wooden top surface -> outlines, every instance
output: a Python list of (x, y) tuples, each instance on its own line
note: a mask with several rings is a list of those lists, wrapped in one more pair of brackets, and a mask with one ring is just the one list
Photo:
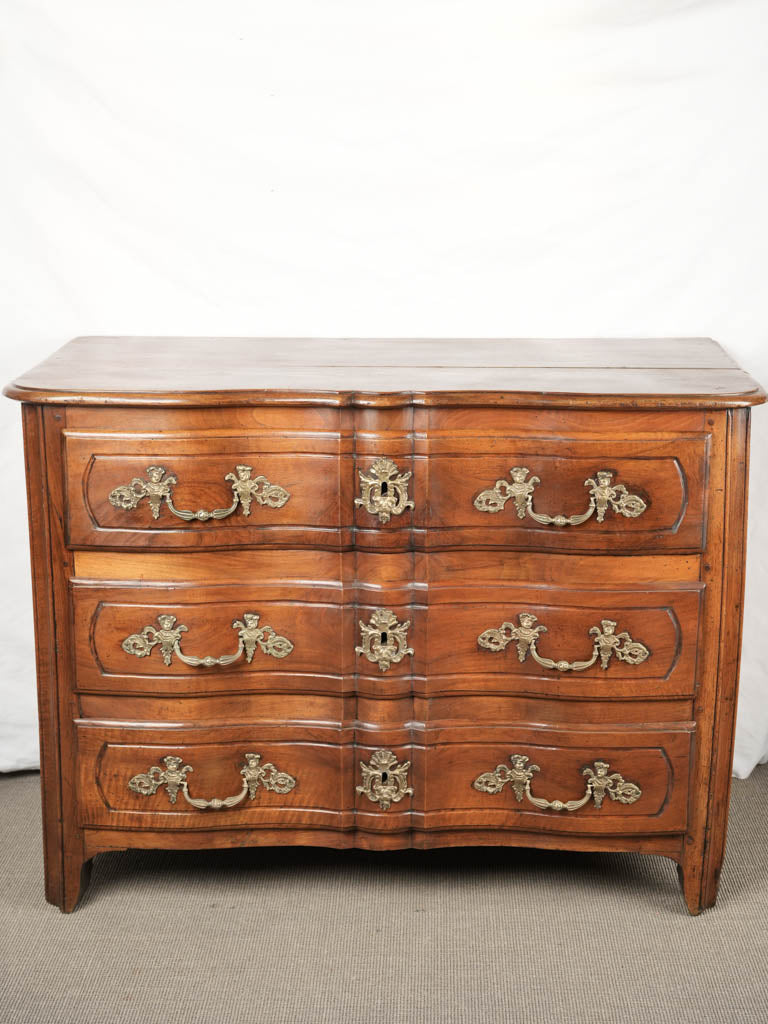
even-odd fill
[(407, 404), (475, 404), (596, 408), (720, 407), (753, 405), (765, 401), (765, 391), (711, 339), (556, 340), (516, 339), (351, 339), (82, 337), (73, 340), (4, 389), (5, 395), (25, 402), (48, 403), (190, 406), (280, 403), (385, 406)]

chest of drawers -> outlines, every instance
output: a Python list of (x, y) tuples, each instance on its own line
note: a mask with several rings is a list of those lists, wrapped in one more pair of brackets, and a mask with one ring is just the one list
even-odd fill
[(5, 390), (23, 404), (36, 625), (47, 899), (67, 912), (77, 905), (93, 856), (109, 850), (299, 844), (384, 850), (490, 844), (654, 853), (676, 860), (690, 912), (713, 905), (724, 851), (740, 644), (750, 406), (766, 398), (758, 386), (709, 340), (621, 342), (85, 338), (75, 340)]

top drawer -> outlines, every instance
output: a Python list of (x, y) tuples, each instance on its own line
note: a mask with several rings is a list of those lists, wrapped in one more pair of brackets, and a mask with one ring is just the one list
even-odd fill
[(223, 427), (218, 410), (177, 413), (165, 427), (151, 413), (142, 432), (134, 410), (100, 412), (99, 429), (78, 429), (73, 422), (64, 432), (68, 541), (73, 547), (178, 548), (280, 546), (390, 550), (474, 547), (569, 552), (619, 553), (702, 550), (705, 540), (709, 439), (702, 417), (643, 414), (561, 416), (561, 422), (549, 424), (546, 412), (529, 418), (524, 427), (510, 412), (474, 409), (471, 423), (454, 424), (449, 410), (356, 413), (311, 409), (292, 410), (289, 424), (251, 409), (240, 426)]

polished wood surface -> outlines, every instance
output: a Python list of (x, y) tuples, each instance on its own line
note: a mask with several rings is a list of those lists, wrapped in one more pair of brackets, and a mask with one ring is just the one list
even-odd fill
[(23, 401), (74, 404), (159, 404), (178, 405), (264, 403), (407, 405), (418, 400), (427, 404), (474, 404), (478, 393), (491, 405), (625, 407), (677, 405), (711, 408), (756, 404), (766, 399), (763, 390), (711, 339), (357, 339), (84, 337), (71, 342), (5, 389), (9, 396)]
[[(367, 620), (378, 604), (393, 609), (400, 620), (410, 622), (408, 641), (415, 653), (387, 670), (387, 696), (418, 690), (428, 696), (454, 694), (532, 694), (611, 699), (690, 696), (694, 691), (701, 584), (675, 582), (604, 588), (500, 586), (493, 581), (455, 587), (449, 580), (433, 581), (412, 593), (409, 604), (401, 604), (402, 591), (382, 586), (372, 604), (370, 592), (346, 604), (343, 588), (316, 583), (189, 586), (183, 583), (134, 587), (72, 581), (77, 691), (85, 692), (181, 695), (264, 691), (350, 693), (356, 686), (378, 693), (379, 667), (354, 655), (360, 639), (358, 619)], [(501, 653), (480, 648), (477, 637), (526, 611), (535, 614), (548, 631), (538, 644), (541, 656), (576, 660), (589, 657), (593, 646), (589, 630), (608, 617), (653, 651), (641, 666), (628, 666), (616, 660), (606, 671), (599, 663), (582, 672), (560, 672), (544, 669), (531, 658), (520, 663), (514, 644)], [(188, 666), (175, 656), (167, 666), (157, 649), (142, 658), (124, 650), (123, 640), (148, 626), (158, 628), (158, 615), (171, 614), (188, 629), (181, 641), (185, 655), (218, 657), (236, 651), (237, 635), (231, 625), (247, 611), (258, 612), (262, 622), (293, 643), (291, 654), (279, 660), (257, 651), (249, 664), (243, 657), (229, 666)]]
[[(495, 844), (657, 853), (677, 860), (691, 913), (714, 903), (724, 852), (737, 685), (743, 579), (749, 408), (765, 396), (714, 343), (701, 339), (661, 342), (321, 342), (232, 339), (213, 343), (204, 339), (79, 339), (8, 389), (23, 405), (36, 621), (47, 899), (73, 910), (87, 881), (89, 858), (107, 849), (297, 843), (375, 849)], [(604, 468), (646, 504), (643, 513), (561, 527), (519, 517), (513, 500), (499, 513), (482, 512), (474, 500), (516, 465), (541, 479), (534, 492), (535, 511), (576, 516), (587, 507), (585, 480)], [(155, 520), (146, 500), (127, 510), (110, 503), (109, 493), (160, 464), (177, 479), (172, 495), (177, 509), (227, 508), (233, 497), (226, 475), (245, 462), (291, 494), (281, 508), (236, 509), (227, 519), (187, 522), (162, 505)], [(193, 766), (188, 788), (192, 797), (223, 798), (239, 792), (244, 755), (254, 750), (298, 780), (287, 794), (263, 790), (236, 807), (207, 810), (131, 791), (128, 781), (172, 753)], [(286, 658), (258, 651), (229, 665), (187, 665), (174, 653), (166, 666), (157, 647), (138, 658), (122, 642), (168, 614), (187, 627), (180, 640), (185, 655), (218, 657), (237, 652), (236, 621), (251, 611), (294, 646)], [(584, 769), (602, 759), (642, 792), (633, 802), (592, 801), (572, 812), (535, 806), (506, 786), (501, 793), (481, 793), (472, 782), (517, 754), (538, 765), (530, 790), (543, 800), (578, 800), (586, 791)], [(638, 665), (613, 657), (580, 670), (542, 665), (513, 642), (502, 652), (484, 648), (478, 637), (527, 611), (544, 627), (536, 651), (555, 662), (589, 660), (592, 628), (609, 619), (649, 651)], [(407, 472), (414, 508), (386, 522), (357, 504), (359, 476), (383, 455)], [(406, 627), (410, 652), (384, 670), (355, 651), (377, 607), (390, 609)], [(391, 750), (414, 792), (385, 808), (361, 791), (362, 769), (381, 750)]]
[[(334, 409), (302, 426), (299, 415), (272, 415), (266, 424), (238, 409), (239, 428), (223, 427), (219, 409), (147, 415), (123, 423), (122, 430), (102, 415), (99, 430), (68, 429), (65, 434), (68, 503), (67, 536), (72, 547), (185, 549), (263, 546), (435, 550), (459, 545), (543, 550), (628, 552), (702, 549), (706, 533), (705, 493), (710, 433), (702, 418), (691, 414), (651, 413), (635, 418), (597, 413), (561, 412), (547, 424), (502, 410), (479, 410), (474, 430), (456, 411), (437, 409), (423, 422), (397, 410), (367, 410), (364, 415), (347, 416)], [(641, 515), (632, 519), (609, 510), (601, 523), (594, 517), (576, 530), (558, 530), (517, 515), (514, 500), (494, 514), (478, 509), (475, 499), (518, 466), (526, 466), (530, 478), (539, 478), (532, 501), (538, 513), (576, 515), (588, 508), (589, 493), (584, 484), (603, 469), (647, 505)], [(156, 516), (145, 497), (133, 508), (116, 507), (109, 499), (114, 489), (147, 478), (150, 466), (162, 467), (173, 483), (173, 503), (182, 510), (226, 508), (232, 500), (232, 486), (225, 478), (244, 463), (291, 494), (282, 508), (263, 507), (254, 501), (246, 517), (240, 507), (223, 520), (183, 521), (162, 503)], [(415, 507), (385, 522), (353, 500), (361, 494), (359, 479), (383, 452), (411, 477), (407, 486)]]

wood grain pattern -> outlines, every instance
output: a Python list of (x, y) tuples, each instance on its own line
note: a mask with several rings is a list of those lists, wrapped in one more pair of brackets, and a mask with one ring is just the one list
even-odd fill
[[(344, 603), (344, 589), (316, 584), (253, 584), (108, 586), (78, 581), (72, 583), (77, 691), (120, 694), (189, 695), (266, 691), (343, 694), (348, 692), (406, 694), (417, 690), (431, 697), (454, 694), (521, 694), (607, 700), (691, 696), (694, 691), (701, 583), (640, 584), (624, 589), (595, 587), (590, 590), (538, 587), (425, 585), (403, 606), (401, 588), (381, 587), (376, 596), (377, 603), (393, 610), (401, 622), (409, 622), (408, 641), (414, 652), (389, 668), (384, 682), (378, 665), (354, 653), (361, 640), (359, 621), (367, 622), (376, 607), (367, 593), (364, 602)], [(508, 621), (516, 623), (521, 612), (534, 613), (547, 631), (538, 644), (541, 656), (570, 660), (589, 658), (593, 642), (588, 631), (609, 617), (652, 652), (642, 665), (627, 665), (614, 658), (605, 670), (598, 663), (585, 671), (571, 672), (543, 668), (529, 656), (521, 663), (515, 644), (495, 653), (478, 644), (479, 635)], [(238, 634), (231, 624), (247, 611), (258, 612), (260, 621), (291, 641), (294, 650), (279, 660), (257, 650), (250, 664), (243, 657), (230, 666), (188, 666), (175, 655), (166, 666), (158, 648), (141, 658), (123, 649), (123, 640), (149, 626), (158, 628), (158, 615), (171, 614), (189, 630), (181, 638), (183, 653), (200, 657), (234, 653)]]
[(286, 339), (134, 338), (77, 338), (5, 389), (8, 396), (24, 401), (81, 404), (183, 405), (277, 403), (382, 406), (425, 404), (471, 404), (611, 408), (680, 406), (714, 408), (756, 404), (765, 400), (765, 392), (710, 339), (571, 340), (475, 339)]
[[(251, 431), (224, 429), (213, 410), (178, 413), (171, 424), (167, 415), (148, 414), (134, 432), (109, 432), (102, 415), (101, 431), (67, 430), (65, 446), (68, 502), (68, 538), (71, 546), (158, 549), (261, 546), (435, 550), (460, 545), (583, 552), (696, 551), (703, 547), (706, 530), (705, 496), (709, 435), (704, 428), (688, 434), (690, 415), (646, 414), (641, 423), (565, 411), (549, 417), (554, 436), (538, 433), (535, 420), (511, 424), (505, 411), (486, 412), (481, 432), (446, 428), (453, 420), (434, 417), (436, 426), (423, 435), (403, 410), (371, 410), (347, 423), (324, 423), (321, 430), (302, 429), (288, 408), (270, 410), (276, 423), (293, 423), (269, 429), (254, 419)], [(495, 514), (477, 509), (475, 499), (518, 465), (540, 480), (534, 492), (534, 508), (549, 514), (575, 515), (587, 510), (589, 495), (584, 483), (603, 469), (648, 504), (641, 516), (629, 519), (609, 509), (603, 522), (593, 519), (564, 530), (517, 517), (514, 501)], [(173, 499), (177, 509), (226, 508), (232, 501), (232, 487), (224, 478), (244, 463), (292, 495), (282, 508), (265, 508), (254, 502), (247, 517), (240, 507), (226, 519), (184, 522), (162, 504), (156, 519), (145, 498), (133, 510), (113, 506), (108, 498), (114, 489), (147, 476), (149, 466), (161, 466), (174, 480)], [(380, 455), (394, 459), (401, 473), (412, 473), (408, 492), (416, 507), (385, 522), (353, 501), (360, 493), (359, 477)]]
[[(633, 850), (672, 857), (680, 865), (684, 897), (692, 914), (714, 903), (724, 852), (737, 686), (743, 580), (749, 409), (766, 396), (714, 343), (702, 338), (661, 342), (527, 342), (223, 340), (187, 339), (79, 339), (6, 390), (23, 400), (35, 601), (47, 899), (72, 911), (86, 883), (90, 857), (110, 849), (166, 847), (181, 849), (291, 843), (384, 850), (459, 845), (523, 845), (576, 850)], [(109, 492), (158, 462), (177, 477), (177, 507), (224, 507), (232, 498), (225, 474), (244, 461), (292, 493), (285, 506), (209, 523), (174, 520), (165, 507), (155, 521), (145, 503), (127, 514), (109, 503)], [(584, 479), (604, 467), (648, 504), (642, 515), (560, 528), (476, 510), (473, 499), (518, 464), (541, 478), (533, 504), (538, 511), (571, 515), (586, 507)], [(253, 749), (300, 780), (289, 794), (267, 793), (222, 812), (132, 793), (127, 780), (174, 752), (192, 764), (191, 794), (223, 798), (239, 790), (242, 756)], [(121, 642), (167, 611), (188, 627), (181, 646), (187, 654), (220, 656), (237, 648), (232, 622), (251, 610), (295, 645), (289, 657), (206, 667), (129, 654)], [(478, 635), (531, 611), (547, 629), (537, 644), (542, 657), (584, 661), (591, 652), (590, 627), (609, 617), (651, 652), (639, 666), (618, 662), (577, 672), (545, 668), (510, 647), (498, 654), (478, 646)], [(471, 784), (516, 752), (539, 764), (531, 790), (546, 799), (576, 799), (584, 793), (583, 768), (601, 759), (643, 790), (638, 801), (591, 803), (571, 813), (519, 803), (512, 792), (480, 793)], [(354, 503), (361, 473), (384, 454), (409, 473), (415, 509), (386, 523)], [(385, 671), (355, 653), (361, 626), (379, 606), (405, 620), (413, 652)], [(361, 764), (384, 748), (406, 763), (413, 793), (385, 810), (360, 792)]]
[[(342, 811), (349, 809), (353, 796), (343, 793), (344, 763), (350, 753), (339, 744), (339, 731), (315, 726), (303, 728), (230, 726), (216, 730), (174, 729), (102, 728), (82, 721), (78, 725), (79, 765), (79, 820), (82, 827), (205, 829), (218, 826), (217, 815), (226, 818), (226, 826), (305, 827), (342, 828)], [(239, 793), (243, 783), (240, 771), (248, 752), (261, 754), (261, 764), (273, 763), (278, 770), (293, 775), (297, 785), (285, 795), (259, 787), (256, 798), (218, 812), (193, 808), (179, 795), (173, 804), (162, 786), (153, 796), (137, 794), (128, 787), (129, 779), (159, 764), (165, 755), (177, 755), (194, 768), (188, 777), (190, 797), (207, 799), (228, 797)]]
[[(565, 734), (557, 730), (486, 727), (482, 740), (461, 738), (461, 729), (449, 728), (435, 732), (439, 740), (425, 750), (425, 797), (427, 826), (437, 828), (470, 827), (476, 825), (576, 833), (656, 833), (685, 830), (686, 819), (691, 726), (662, 729), (646, 726), (641, 730), (608, 730), (592, 732), (573, 726)], [(611, 771), (639, 786), (643, 793), (635, 803), (623, 804), (606, 797), (600, 809), (592, 802), (572, 813), (540, 810), (524, 799), (519, 803), (509, 785), (498, 795), (479, 792), (471, 784), (481, 773), (492, 771), (498, 764), (508, 764), (510, 753), (525, 755), (540, 768), (530, 784), (533, 795), (549, 800), (577, 800), (585, 794), (584, 768), (597, 760), (609, 762)]]

